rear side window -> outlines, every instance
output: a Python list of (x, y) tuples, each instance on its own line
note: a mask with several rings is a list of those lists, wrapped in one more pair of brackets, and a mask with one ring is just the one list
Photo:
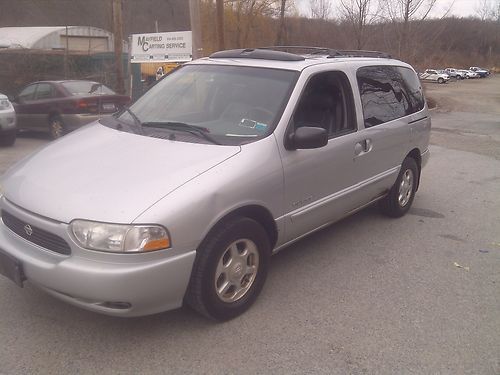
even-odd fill
[(363, 109), (365, 127), (370, 127), (394, 120), (408, 115), (418, 111), (423, 108), (423, 96), (421, 92), (420, 84), (414, 72), (408, 68), (388, 66), (371, 66), (360, 68), (357, 72), (358, 87), (360, 91)]
[(49, 99), (53, 97), (53, 90), (51, 85), (47, 83), (39, 83), (36, 92), (36, 99), (40, 100)]
[(409, 114), (417, 112), (423, 109), (425, 102), (421, 85), (420, 81), (414, 71), (408, 68), (404, 67), (397, 67), (396, 69), (400, 72), (402, 79), (404, 94), (408, 97), (408, 101), (410, 105), (411, 112), (407, 114)]

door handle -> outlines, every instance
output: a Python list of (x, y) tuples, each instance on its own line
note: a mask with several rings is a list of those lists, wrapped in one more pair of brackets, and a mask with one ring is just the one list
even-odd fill
[(365, 139), (355, 144), (355, 150), (354, 148), (355, 154), (357, 156), (370, 152), (372, 149), (372, 143), (371, 139)]

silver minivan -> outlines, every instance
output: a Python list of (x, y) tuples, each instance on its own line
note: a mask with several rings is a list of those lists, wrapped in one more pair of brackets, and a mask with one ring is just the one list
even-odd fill
[(173, 309), (187, 304), (204, 315), (219, 320), (228, 320), (244, 312), (255, 301), (265, 282), (270, 256), (302, 237), (376, 202), (385, 214), (396, 218), (408, 212), (418, 187), (421, 171), (429, 156), (428, 148), (431, 122), (419, 80), (411, 66), (381, 53), (319, 49), (300, 54), (269, 49), (225, 50), (187, 64), (164, 77), (129, 108), (65, 136), (17, 163), (2, 178), (0, 241), (0, 273), (21, 286), (27, 281), (62, 300), (87, 309), (115, 316), (140, 316)]

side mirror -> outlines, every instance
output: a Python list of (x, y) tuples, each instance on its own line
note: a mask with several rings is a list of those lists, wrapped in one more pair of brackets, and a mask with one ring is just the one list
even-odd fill
[(300, 127), (295, 130), (295, 132), (291, 133), (288, 139), (287, 149), (312, 149), (319, 148), (325, 146), (328, 142), (328, 134), (324, 128), (314, 127), (309, 127)]

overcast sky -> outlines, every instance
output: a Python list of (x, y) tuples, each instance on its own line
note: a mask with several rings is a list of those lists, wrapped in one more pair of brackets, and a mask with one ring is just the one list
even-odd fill
[[(449, 15), (453, 15), (463, 17), (472, 16), (476, 14), (476, 10), (479, 6), (482, 0), (455, 0)], [(449, 8), (452, 3), (452, 0), (437, 0), (433, 14), (436, 17), (442, 16), (443, 12), (444, 12)], [(310, 14), (310, 0), (296, 0), (296, 3), (300, 12), (304, 14)], [(330, 0), (333, 5), (332, 13), (335, 14), (338, 0)]]

